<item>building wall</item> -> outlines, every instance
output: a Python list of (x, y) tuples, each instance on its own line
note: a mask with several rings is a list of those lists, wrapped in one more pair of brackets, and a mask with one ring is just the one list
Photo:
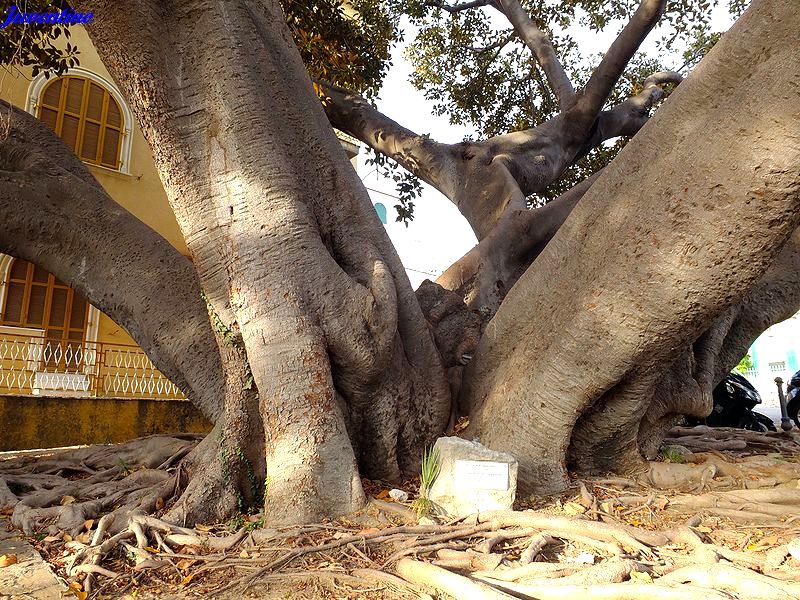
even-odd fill
[[(125, 127), (130, 128), (132, 137), (130, 162), (127, 166), (128, 174), (97, 166), (86, 165), (111, 197), (142, 221), (157, 231), (182, 253), (187, 254), (186, 247), (155, 168), (150, 150), (136, 122), (126, 122)], [(23, 69), (17, 72), (5, 72), (0, 82), (0, 97), (22, 108), (28, 107), (28, 94), (33, 82), (30, 69)], [(70, 42), (80, 49), (80, 67), (98, 75), (110, 82), (114, 82), (101, 61), (82, 26), (72, 26)]]
[(56, 447), (97, 443), (116, 443), (151, 434), (185, 432), (202, 433), (211, 431), (211, 425), (190, 402), (182, 401), (164, 401), (140, 399), (72, 398), (0, 396), (0, 451)]
[(749, 351), (753, 364), (753, 369), (749, 370), (745, 375), (753, 384), (759, 392), (765, 405), (770, 406), (778, 406), (778, 393), (774, 378), (781, 377), (786, 383), (793, 374), (800, 369), (798, 361), (800, 357), (800, 312), (789, 319), (773, 326), (767, 330), (754, 342)]

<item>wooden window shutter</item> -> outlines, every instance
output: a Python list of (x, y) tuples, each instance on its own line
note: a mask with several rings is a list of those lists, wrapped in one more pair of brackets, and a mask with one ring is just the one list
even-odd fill
[(100, 85), (82, 77), (72, 75), (52, 81), (44, 88), (40, 101), (38, 115), (41, 120), (51, 126), (70, 148), (85, 162), (115, 169), (119, 169), (124, 127), (124, 122), (120, 107), (111, 94)]

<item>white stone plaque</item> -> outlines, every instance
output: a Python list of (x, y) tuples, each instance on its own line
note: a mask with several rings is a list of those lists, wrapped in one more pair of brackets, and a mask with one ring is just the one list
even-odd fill
[(454, 478), (457, 489), (462, 488), (506, 491), (509, 487), (509, 464), (504, 462), (463, 460), (456, 460)]

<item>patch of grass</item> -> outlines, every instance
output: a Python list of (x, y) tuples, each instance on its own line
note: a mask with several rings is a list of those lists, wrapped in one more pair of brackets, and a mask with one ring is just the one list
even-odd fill
[(240, 514), (230, 520), (227, 525), (232, 531), (237, 531), (246, 525), (247, 521), (245, 516), (242, 514)]
[(684, 455), (676, 448), (672, 446), (665, 446), (661, 448), (659, 453), (660, 457), (666, 462), (682, 464), (686, 462)]
[(419, 495), (412, 504), (412, 508), (416, 513), (418, 518), (431, 514), (436, 506), (428, 499), (428, 495), (440, 471), (439, 456), (438, 450), (433, 447), (426, 449), (423, 453), (420, 477), (420, 488)]
[(231, 519), (227, 524), (228, 528), (235, 532), (243, 528), (248, 532), (264, 527), (264, 518), (262, 516), (256, 520), (251, 520), (245, 513), (241, 513)]
[(126, 462), (122, 457), (118, 457), (118, 459), (117, 463), (120, 467), (124, 475), (126, 476), (130, 475), (132, 471), (129, 466)]

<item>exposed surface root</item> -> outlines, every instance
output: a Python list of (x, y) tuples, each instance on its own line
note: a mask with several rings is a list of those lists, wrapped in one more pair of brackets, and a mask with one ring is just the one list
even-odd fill
[(176, 467), (182, 458), (196, 446), (200, 436), (154, 436), (138, 439), (124, 444), (84, 447), (35, 454), (30, 452), (6, 454), (0, 461), (0, 503), (5, 512), (12, 511), (12, 523), (28, 534), (43, 530), (52, 535), (62, 531), (76, 537), (84, 531), (86, 522), (104, 518), (104, 528), (113, 534), (126, 526), (129, 515), (153, 513), (162, 509), (180, 490), (180, 472)]
[[(270, 597), (290, 589), (294, 598), (425, 598), (437, 593), (457, 598), (496, 599), (500, 598), (646, 600), (755, 598), (781, 600), (800, 597), (800, 541), (800, 458), (794, 438), (749, 433), (744, 436), (748, 450), (681, 452), (685, 464), (658, 462), (634, 479), (601, 479), (579, 482), (571, 496), (538, 505), (539, 510), (486, 512), (451, 523), (416, 524), (407, 506), (377, 500), (363, 513), (332, 523), (271, 529), (263, 528), (263, 516), (244, 517), (228, 525), (184, 527), (150, 515), (166, 513), (181, 474), (166, 449), (146, 462), (131, 460), (126, 469), (106, 455), (104, 468), (84, 455), (48, 457), (46, 470), (7, 463), (2, 476), (17, 504), (13, 514), (16, 525), (49, 534), (38, 545), (69, 583), (93, 597), (118, 597), (134, 586), (145, 594), (148, 585), (184, 598), (189, 593), (224, 599), (242, 598), (248, 591)], [(677, 430), (681, 439), (709, 436), (726, 441), (701, 427), (697, 435)], [(181, 439), (170, 455), (186, 452)], [(157, 469), (166, 459), (172, 467)], [(72, 499), (61, 505), (67, 491)]]

